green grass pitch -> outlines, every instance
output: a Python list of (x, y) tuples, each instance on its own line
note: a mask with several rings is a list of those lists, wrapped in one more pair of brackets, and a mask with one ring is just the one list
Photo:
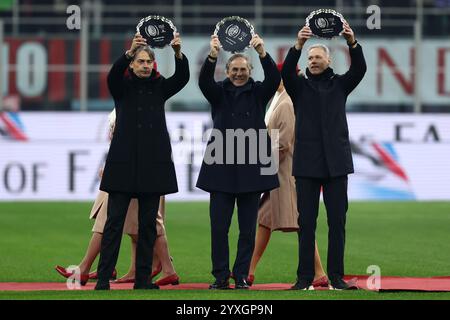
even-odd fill
[[(367, 274), (367, 266), (379, 265), (382, 275), (427, 277), (450, 275), (450, 202), (351, 202), (347, 218), (347, 234), (345, 260), (346, 264), (346, 274)], [(91, 236), (92, 221), (87, 218), (92, 202), (5, 202), (0, 204), (0, 282), (61, 282), (65, 281), (52, 269), (58, 264), (67, 266), (80, 263)], [(289, 299), (450, 299), (450, 293), (425, 293), (413, 292), (379, 293), (360, 290), (347, 292), (319, 291), (314, 292), (280, 291), (239, 291), (213, 292), (206, 290), (178, 290), (141, 292), (114, 290), (109, 292), (77, 291), (0, 292), (0, 299), (175, 299), (180, 300), (203, 299), (247, 299), (252, 300)], [(166, 226), (171, 254), (174, 258), (175, 267), (183, 283), (203, 282), (208, 283), (212, 282), (210, 254), (210, 236), (208, 202), (167, 202)], [(295, 282), (297, 263), (297, 234), (275, 232), (256, 272), (256, 283), (291, 283)], [(317, 238), (323, 263), (326, 267), (327, 232), (326, 215), (322, 204), (318, 221)], [(130, 258), (130, 240), (124, 236), (117, 267), (120, 276), (127, 271)], [(234, 260), (238, 232), (236, 212), (230, 232), (231, 266)]]

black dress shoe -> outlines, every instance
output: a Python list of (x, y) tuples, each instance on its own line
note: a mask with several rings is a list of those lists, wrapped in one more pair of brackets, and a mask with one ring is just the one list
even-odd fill
[(236, 279), (235, 284), (235, 289), (239, 290), (240, 289), (246, 289), (248, 290), (250, 286), (249, 285), (246, 280), (247, 279), (239, 278), (241, 279)]
[(101, 281), (99, 281), (96, 283), (95, 290), (110, 290), (110, 286), (109, 281), (107, 282)]
[(146, 290), (158, 290), (159, 288), (159, 286), (153, 283), (145, 283), (143, 284), (135, 283), (133, 289), (137, 290), (135, 289), (141, 290), (139, 289)]
[(312, 281), (301, 280), (297, 280), (297, 282), (289, 289), (292, 290), (314, 290), (314, 288), (312, 285)]
[(333, 278), (335, 279), (330, 279), (329, 288), (331, 290), (354, 290), (358, 288), (355, 286), (351, 286), (341, 278)]
[(230, 289), (229, 284), (228, 278), (227, 280), (220, 280), (216, 279), (216, 281), (208, 287), (210, 288), (208, 289), (215, 290), (225, 290)]

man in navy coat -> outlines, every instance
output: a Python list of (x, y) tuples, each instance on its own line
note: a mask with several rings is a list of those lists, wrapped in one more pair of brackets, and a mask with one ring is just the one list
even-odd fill
[(293, 161), (293, 174), (296, 178), (296, 184), (299, 215), (299, 263), (297, 273), (297, 281), (293, 288), (298, 290), (311, 289), (314, 276), (314, 249), (316, 222), (318, 214), (320, 192), (323, 187), (323, 197), (327, 212), (329, 230), (328, 237), (328, 262), (327, 269), (331, 288), (340, 290), (350, 288), (343, 280), (346, 212), (348, 208), (347, 189), (348, 178), (347, 174), (354, 173), (346, 115), (346, 101), (348, 96), (362, 79), (366, 71), (366, 65), (361, 46), (357, 42), (350, 26), (345, 21), (343, 35), (347, 42), (351, 59), (350, 69), (343, 75), (336, 75), (330, 67), (331, 60), (329, 50), (325, 45), (313, 45), (308, 50), (308, 67), (306, 71), (307, 78), (297, 76), (296, 67), (305, 43), (312, 35), (310, 28), (306, 26), (299, 31), (295, 45), (290, 49), (283, 65), (282, 76), (286, 89), (293, 102), (296, 118), (295, 141)]
[[(261, 193), (279, 187), (276, 169), (263, 171), (274, 163), (267, 163), (261, 154), (271, 155), (271, 142), (266, 130), (264, 119), (266, 105), (277, 89), (281, 79), (279, 72), (273, 60), (265, 50), (263, 40), (256, 34), (251, 41), (251, 45), (257, 52), (264, 71), (264, 81), (255, 81), (250, 77), (252, 67), (247, 56), (240, 54), (231, 55), (226, 66), (227, 77), (224, 81), (216, 82), (213, 78), (220, 46), (217, 36), (212, 36), (210, 44), (210, 52), (204, 63), (200, 73), (199, 82), (200, 89), (210, 103), (213, 122), (213, 130), (199, 175), (197, 186), (210, 193), (210, 209), (212, 260), (213, 268), (212, 273), (216, 280), (209, 289), (229, 289), (229, 259), (228, 233), (236, 201), (238, 206), (239, 235), (237, 256), (233, 268), (233, 274), (236, 289), (248, 289), (247, 278), (255, 241), (257, 211)], [(238, 140), (245, 141), (241, 145), (230, 143), (230, 134), (236, 134)], [(214, 154), (215, 160), (208, 159), (208, 150), (213, 145), (217, 146)]]

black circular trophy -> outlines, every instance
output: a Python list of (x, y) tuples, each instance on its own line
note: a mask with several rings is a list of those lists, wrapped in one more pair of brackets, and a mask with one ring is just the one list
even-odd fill
[(232, 16), (230, 17), (226, 17), (216, 24), (214, 35), (217, 35), (223, 49), (226, 51), (234, 53), (246, 51), (245, 50), (250, 47), (250, 41), (254, 35), (254, 27), (245, 19), (238, 16)]
[(343, 29), (343, 24), (345, 20), (342, 15), (334, 10), (330, 9), (321, 9), (311, 12), (306, 19), (306, 26), (309, 26), (312, 32), (316, 37), (328, 39), (338, 36), (342, 33)]
[(172, 21), (162, 16), (156, 15), (150, 15), (140, 20), (136, 28), (137, 31), (147, 40), (147, 44), (152, 48), (163, 48), (171, 43), (177, 30)]

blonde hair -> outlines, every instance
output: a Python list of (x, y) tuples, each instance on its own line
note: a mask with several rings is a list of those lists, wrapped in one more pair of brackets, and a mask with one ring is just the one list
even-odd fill
[(313, 44), (315, 45), (311, 45), (308, 49), (308, 54), (312, 49), (317, 48), (321, 48), (326, 54), (327, 58), (331, 57), (330, 56), (330, 52), (329, 48), (325, 45), (321, 44)]

